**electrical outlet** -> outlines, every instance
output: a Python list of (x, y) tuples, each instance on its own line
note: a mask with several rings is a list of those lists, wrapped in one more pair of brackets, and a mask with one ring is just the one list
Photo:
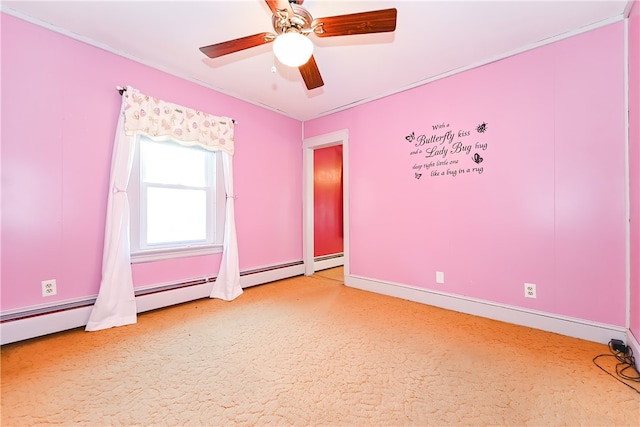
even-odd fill
[(444, 272), (437, 271), (436, 274), (436, 283), (440, 284), (444, 284)]
[(526, 283), (524, 284), (525, 296), (525, 297), (530, 298), (536, 298), (536, 284)]
[(42, 296), (45, 297), (52, 296), (57, 294), (57, 286), (56, 281), (57, 280), (54, 279), (50, 280), (46, 280), (41, 282), (42, 290)]

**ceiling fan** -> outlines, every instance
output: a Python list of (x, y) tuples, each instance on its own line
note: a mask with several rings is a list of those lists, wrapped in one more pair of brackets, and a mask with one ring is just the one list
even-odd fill
[[(280, 61), (290, 66), (298, 67), (308, 90), (320, 87), (324, 84), (315, 60), (312, 54), (313, 46), (308, 37), (312, 33), (319, 37), (326, 37), (387, 32), (395, 31), (396, 25), (397, 12), (395, 8), (349, 14), (313, 19), (310, 13), (301, 6), (304, 0), (265, 0), (273, 13), (272, 22), (275, 34), (265, 32), (207, 46), (201, 47), (201, 51), (210, 58), (214, 58), (269, 43), (274, 41), (274, 52)], [(279, 56), (292, 53), (295, 49), (285, 45), (285, 40), (301, 44), (302, 50), (307, 50), (303, 58), (296, 61)]]

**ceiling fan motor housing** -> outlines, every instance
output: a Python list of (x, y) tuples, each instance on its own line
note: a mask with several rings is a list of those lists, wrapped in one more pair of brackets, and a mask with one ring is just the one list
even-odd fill
[(313, 20), (312, 16), (307, 10), (295, 3), (294, 3), (295, 0), (291, 2), (291, 7), (294, 13), (290, 18), (284, 10), (282, 13), (274, 13), (272, 20), (274, 31), (278, 34), (282, 34), (290, 31), (294, 31), (306, 35), (313, 31), (311, 24)]

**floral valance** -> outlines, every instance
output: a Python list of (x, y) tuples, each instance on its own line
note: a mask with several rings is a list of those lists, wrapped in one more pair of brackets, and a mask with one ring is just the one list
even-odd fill
[(140, 93), (134, 89), (128, 87), (122, 94), (124, 98), (124, 127), (126, 135), (142, 134), (154, 140), (165, 140), (170, 139), (185, 145), (197, 145), (209, 151), (225, 151), (233, 156), (234, 150), (234, 124), (232, 119), (225, 117), (219, 117), (154, 98)]

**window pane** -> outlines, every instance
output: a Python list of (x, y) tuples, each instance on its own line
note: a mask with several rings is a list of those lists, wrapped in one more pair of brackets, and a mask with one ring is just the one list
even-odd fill
[(147, 187), (147, 241), (149, 245), (173, 242), (196, 241), (205, 241), (207, 236), (206, 205), (206, 190), (174, 189)]
[(148, 140), (141, 140), (142, 160), (142, 182), (203, 187), (207, 185), (206, 174), (206, 164), (207, 152), (198, 148), (184, 147), (174, 143), (168, 143), (156, 142)]

